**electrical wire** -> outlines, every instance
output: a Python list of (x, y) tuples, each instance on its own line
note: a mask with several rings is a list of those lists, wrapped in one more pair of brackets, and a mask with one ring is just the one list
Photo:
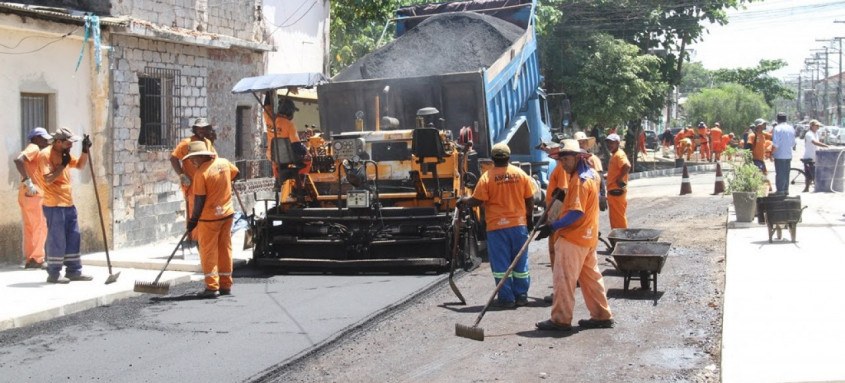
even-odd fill
[[(9, 55), (18, 55), (29, 54), (37, 52), (61, 40), (66, 38), (78, 30), (79, 28), (77, 27), (61, 36), (50, 41), (38, 48), (29, 51), (21, 52), (0, 52), (0, 54)], [(8, 49), (14, 49), (18, 47), (23, 41), (31, 37), (34, 38), (46, 38), (43, 36), (27, 36), (20, 40), (18, 43), (11, 47), (1, 44), (0, 45)]]

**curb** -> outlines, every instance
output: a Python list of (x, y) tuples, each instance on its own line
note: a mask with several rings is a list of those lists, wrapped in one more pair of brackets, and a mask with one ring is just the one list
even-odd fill
[[(650, 178), (679, 175), (683, 173), (683, 168), (672, 168), (670, 169), (664, 169), (641, 172), (629, 173), (629, 180), (633, 180), (645, 178)], [(702, 165), (687, 166), (688, 172), (700, 172), (715, 171), (716, 165), (714, 164), (708, 164)]]

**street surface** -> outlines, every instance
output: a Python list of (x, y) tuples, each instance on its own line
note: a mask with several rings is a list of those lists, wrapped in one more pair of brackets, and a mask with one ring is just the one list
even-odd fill
[[(533, 323), (548, 318), (549, 309), (541, 297), (551, 292), (546, 240), (532, 244), (530, 253), (532, 284), (530, 305), (513, 311), (490, 311), (481, 323), (488, 338), (484, 343), (454, 336), (454, 323), (471, 325), (493, 288), (488, 264), (461, 276), (456, 282), (468, 301), (467, 307), (452, 304), (457, 301), (441, 275), (264, 275), (247, 269), (237, 271), (234, 295), (216, 300), (194, 300), (190, 295), (201, 288), (197, 282), (172, 287), (170, 296), (158, 297), (147, 295), (38, 324), (0, 333), (0, 375), (6, 381), (95, 380), (130, 382), (161, 381), (491, 381), (526, 381), (545, 377), (554, 381), (718, 381), (723, 282), (725, 217), (730, 197), (712, 196), (714, 174), (691, 175), (693, 195), (679, 196), (680, 177), (640, 179), (630, 184), (629, 220), (631, 227), (662, 229), (661, 239), (674, 244), (659, 280), (657, 305), (650, 291), (640, 291), (637, 281), (624, 293), (620, 274), (600, 254), (600, 268), (605, 272), (611, 306), (618, 322), (616, 329), (583, 331), (564, 336), (534, 331)], [(578, 297), (575, 320), (586, 317), (586, 310)], [(601, 214), (602, 231), (608, 233), (606, 214)]]

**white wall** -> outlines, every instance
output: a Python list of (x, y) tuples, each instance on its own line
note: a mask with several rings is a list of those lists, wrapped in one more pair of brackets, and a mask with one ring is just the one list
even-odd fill
[[(0, 147), (0, 157), (6, 160), (4, 166), (0, 166), (0, 205), (6, 208), (7, 214), (0, 214), (0, 230), (5, 234), (15, 226), (20, 226), (20, 213), (17, 202), (17, 190), (20, 178), (13, 161), (24, 145), (22, 132), (20, 94), (26, 92), (50, 94), (53, 112), (46, 128), (52, 132), (58, 127), (66, 126), (78, 134), (91, 134), (94, 144), (92, 154), (99, 152), (109, 140), (104, 129), (107, 120), (108, 64), (106, 50), (103, 50), (103, 66), (98, 74), (93, 69), (92, 43), (87, 45), (78, 72), (75, 68), (82, 44), (83, 27), (75, 25), (49, 22), (30, 18), (23, 19), (19, 16), (2, 14), (0, 18), (0, 44), (10, 48), (2, 48), (2, 52), (13, 52), (18, 54), (0, 54), (0, 103), (3, 107), (0, 120), (0, 134), (3, 138)], [(81, 230), (90, 237), (97, 221), (90, 172), (87, 168), (82, 171), (71, 171), (73, 181), (74, 201), (79, 211)], [(5, 243), (11, 238), (3, 238), (0, 242), (0, 262), (18, 251), (10, 252)], [(108, 160), (107, 155), (99, 155), (94, 164), (99, 174), (103, 175), (103, 160)], [(80, 155), (80, 145), (75, 145), (72, 151), (74, 155)], [(75, 32), (64, 38), (59, 38), (70, 30)], [(90, 241), (82, 247), (94, 245)]]
[(325, 72), (324, 67), (328, 53), (329, 11), (329, 0), (265, 0), (263, 7), (263, 11), (266, 34), (270, 34), (268, 41), (273, 43), (276, 47), (276, 52), (269, 52), (266, 73)]

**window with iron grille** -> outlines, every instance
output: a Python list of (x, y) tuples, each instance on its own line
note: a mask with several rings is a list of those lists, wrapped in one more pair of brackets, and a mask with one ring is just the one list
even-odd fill
[(139, 144), (148, 148), (157, 148), (168, 149), (176, 144), (179, 138), (179, 125), (181, 113), (180, 100), (180, 71), (160, 68), (146, 68), (143, 74), (139, 75), (140, 110), (141, 124), (139, 139)]
[(22, 150), (28, 143), (26, 137), (31, 130), (37, 127), (42, 127), (50, 131), (48, 124), (49, 120), (49, 95), (45, 94), (21, 93), (21, 134)]

